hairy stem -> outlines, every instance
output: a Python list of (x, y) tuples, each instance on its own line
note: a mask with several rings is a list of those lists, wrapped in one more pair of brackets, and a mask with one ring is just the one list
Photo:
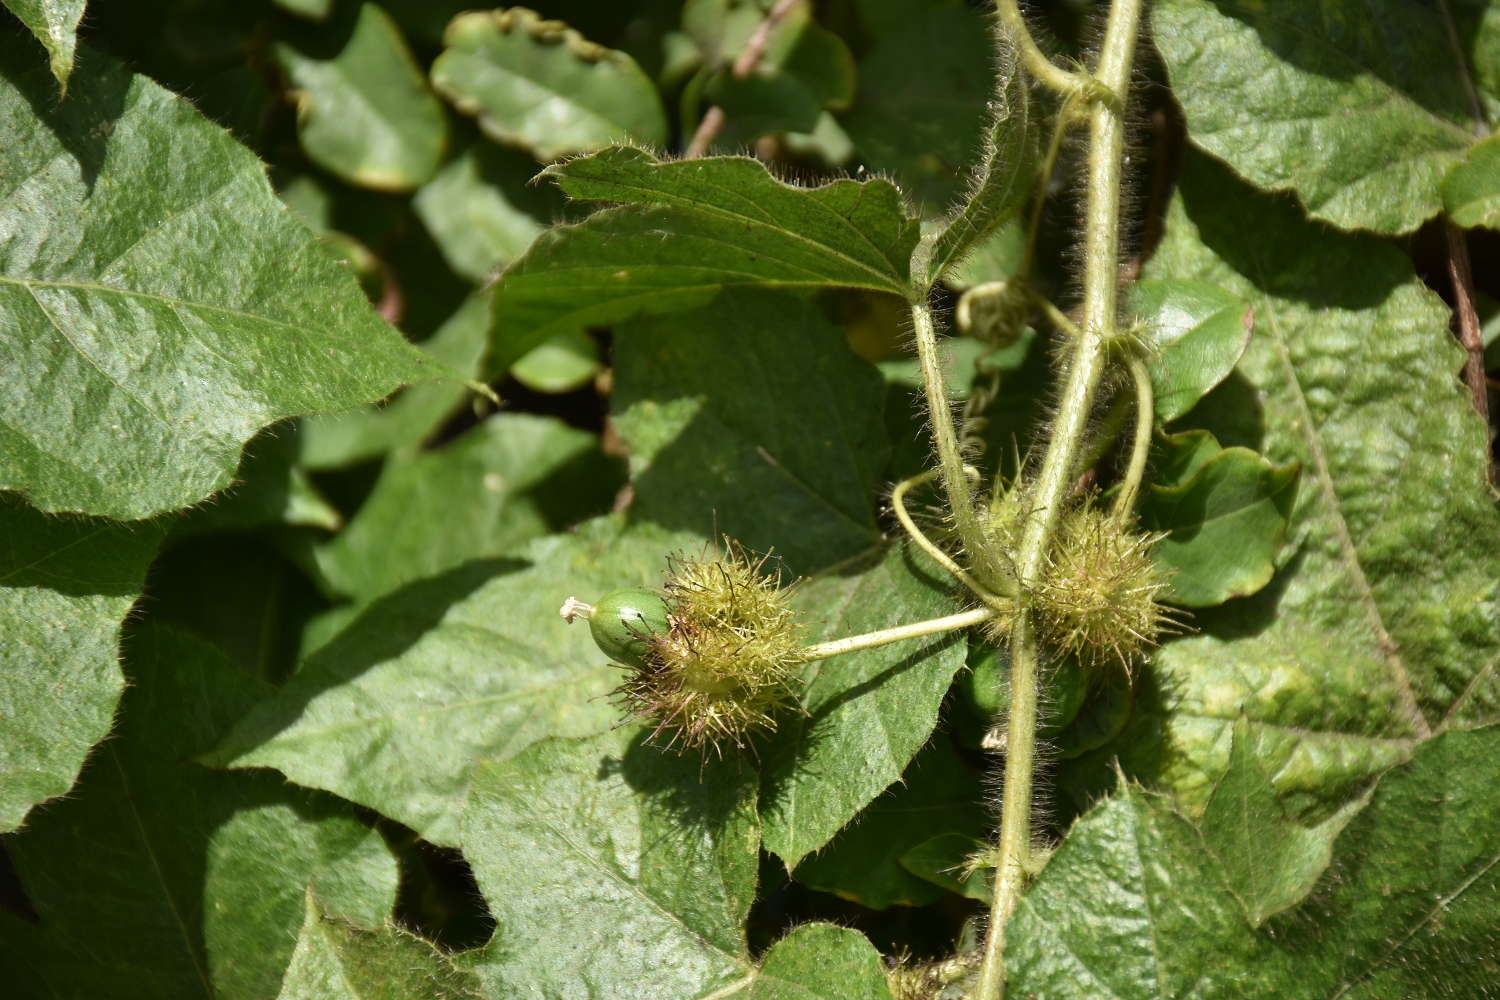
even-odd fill
[(965, 546), (972, 547), (980, 542), (980, 534), (970, 486), (959, 445), (940, 357), (938, 353), (935, 324), (926, 296), (911, 305), (917, 347), (926, 401), (929, 410), (939, 462), (939, 474), (952, 514), (959, 537)]
[[(1004, 995), (1004, 928), (1024, 889), (1032, 836), (1031, 815), (1037, 719), (1039, 648), (1028, 594), (1044, 566), (1106, 360), (1106, 343), (1113, 333), (1117, 318), (1119, 209), (1125, 126), (1123, 100), (1091, 100), (1087, 200), (1084, 243), (1083, 322), (1080, 336), (1074, 341), (1067, 381), (1033, 496), (1033, 504), (1016, 559), (1021, 588), (1011, 639), (1009, 734), (1003, 791), (999, 856), (990, 923), (977, 991), (977, 1000), (999, 1000)], [(1095, 74), (1098, 83), (1113, 95), (1126, 93), (1144, 0), (1114, 0)]]
[(996, 610), (989, 607), (982, 607), (946, 617), (905, 625), (803, 647), (802, 652), (809, 660), (823, 659), (854, 651), (877, 647), (907, 639), (964, 629), (996, 617)]
[(1088, 82), (1085, 77), (1058, 67), (1042, 52), (1032, 37), (1016, 0), (1001, 0), (997, 5), (997, 13), (1006, 32), (1019, 51), (1024, 68), (1031, 77), (1054, 91), (1070, 96), (1085, 89)]
[(938, 473), (927, 472), (903, 481), (893, 490), (891, 501), (896, 516), (912, 540), (981, 600), (998, 611), (1009, 614), (1013, 612), (1014, 604), (1005, 598), (993, 593), (974, 578), (922, 532), (911, 517), (905, 506), (905, 494), (912, 488), (930, 482)]
[(1029, 279), (1033, 267), (1037, 240), (1051, 180), (1063, 141), (1076, 113), (1079, 99), (1078, 95), (1071, 95), (1059, 109), (1057, 122), (1039, 173), (1034, 203), (1028, 225), (1024, 255), (1019, 274), (1024, 279)]
[(1154, 395), (1148, 371), (1140, 359), (1132, 355), (1126, 361), (1134, 385), (1137, 408), (1135, 432), (1131, 457), (1127, 472), (1113, 506), (1112, 515), (1118, 523), (1124, 524), (1129, 520), (1141, 486), (1148, 458), (1154, 421)]

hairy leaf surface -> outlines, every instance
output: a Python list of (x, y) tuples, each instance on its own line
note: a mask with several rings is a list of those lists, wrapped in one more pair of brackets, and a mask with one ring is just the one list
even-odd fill
[(477, 977), (456, 970), (449, 959), (427, 942), (390, 925), (367, 931), (327, 912), (310, 886), (306, 896), (305, 919), (279, 995), (280, 1000), (453, 1000), (482, 997)]
[(0, 353), (9, 374), (0, 393), (0, 487), (25, 491), (42, 511), (74, 510), (131, 520), (194, 503), (231, 483), (243, 445), (257, 429), (287, 415), (344, 408), (388, 394), (402, 382), (455, 374), (419, 353), (374, 314), (360, 289), (277, 200), (256, 157), (179, 97), (87, 49), (81, 52), (70, 97), (58, 107), (49, 73), (33, 56), (30, 41), (0, 37), (0, 294)]
[(479, 560), (430, 580), (413, 583), (364, 607), (350, 624), (312, 656), (280, 692), (245, 715), (206, 760), (218, 766), (274, 767), (301, 785), (327, 789), (405, 823), (434, 844), (458, 846), (458, 818), (474, 761), (503, 759), (548, 736), (589, 736), (617, 723), (620, 713), (605, 697), (623, 677), (593, 643), (586, 625), (567, 626), (557, 610), (570, 594), (587, 601), (621, 586), (659, 585), (666, 555), (697, 544), (697, 538), (642, 527), (624, 534), (614, 519), (601, 519), (570, 535), (542, 538), (522, 553), (524, 560)]
[(834, 286), (906, 296), (909, 259), (919, 234), (916, 220), (907, 220), (900, 192), (888, 181), (837, 180), (818, 188), (798, 188), (774, 178), (759, 161), (744, 157), (717, 157), (686, 161), (660, 161), (642, 149), (619, 147), (551, 166), (547, 172), (572, 199), (620, 204), (599, 212), (581, 224), (553, 229), (537, 239), (530, 251), (507, 271), (496, 291), (496, 326), (492, 336), (491, 370), (502, 371), (532, 348), (560, 332), (705, 305), (725, 286), (744, 285), (802, 290)]
[(141, 591), (147, 568), (167, 528), (163, 523), (123, 524), (69, 515), (49, 518), (12, 493), (0, 493), (0, 620), (6, 623), (0, 631), (0, 831), (16, 830), (34, 804), (68, 792), (90, 748), (109, 731), (124, 682), (116, 657), (121, 624)]
[(1407, 755), (1412, 739), (1444, 719), (1488, 718), (1498, 705), (1493, 665), (1500, 648), (1494, 603), (1500, 568), (1500, 522), (1484, 478), (1486, 435), (1456, 374), (1464, 363), (1441, 302), (1417, 280), (1405, 255), (1386, 244), (1303, 221), (1295, 205), (1254, 193), (1200, 154), (1187, 157), (1164, 243), (1147, 269), (1148, 276), (1211, 280), (1253, 303), (1256, 330), (1232, 381), (1252, 389), (1240, 412), (1254, 419), (1262, 451), (1275, 464), (1302, 463), (1302, 480), (1288, 536), (1292, 544), (1274, 581), (1255, 596), (1193, 619), (1201, 633), (1168, 643), (1153, 660), (1135, 719), (1116, 749), (1126, 769), (1170, 785), (1195, 812), (1228, 765), (1232, 724), (1242, 711), (1256, 731), (1256, 757), (1293, 813), (1312, 823), (1346, 799), (1351, 790)]
[(641, 744), (648, 731), (628, 727), (586, 740), (548, 740), (503, 763), (485, 763), (478, 768), (463, 816), (464, 849), (499, 928), (488, 947), (465, 956), (463, 964), (481, 975), (488, 996), (542, 995), (651, 1000), (661, 997), (697, 998), (717, 993), (752, 975), (742, 926), (755, 893), (759, 836), (755, 807), (755, 771), (747, 760), (710, 761)]
[(142, 626), (126, 643), (126, 670), (131, 683), (122, 700), (119, 728), (85, 771), (72, 797), (37, 814), (24, 832), (6, 840), (18, 874), (40, 920), (35, 925), (0, 914), (0, 946), (9, 986), (28, 996), (217, 997), (235, 1000), (274, 996), (297, 941), (306, 889), (311, 884), (334, 911), (360, 924), (380, 925), (395, 901), (397, 867), (378, 834), (357, 822), (349, 805), (322, 794), (288, 787), (272, 774), (222, 774), (185, 759), (213, 743), (236, 716), (272, 689), (244, 674), (209, 644), (161, 626)]
[(823, 923), (808, 923), (796, 928), (767, 951), (748, 994), (749, 1000), (888, 1000), (891, 996), (880, 955), (866, 937), (858, 931)]
[(614, 352), (616, 427), (629, 447), (636, 494), (630, 516), (712, 537), (716, 529), (759, 551), (772, 551), (786, 560), (792, 576), (812, 572), (868, 549), (878, 536), (871, 499), (889, 455), (882, 415), (886, 391), (877, 369), (851, 351), (843, 331), (829, 323), (815, 307), (789, 294), (730, 288), (703, 309), (622, 324), (617, 330)]
[[(961, 632), (907, 640), (810, 664), (801, 698), (806, 716), (787, 715), (761, 754), (763, 765), (761, 804), (765, 845), (791, 867), (829, 842), (842, 827), (897, 779), (932, 733), (941, 703), (968, 650)], [(912, 547), (895, 544), (803, 583), (797, 603), (811, 624), (813, 641), (829, 640), (954, 613), (949, 577)]]
[(5, 0), (5, 6), (31, 31), (48, 51), (50, 68), (60, 87), (60, 96), (65, 98), (74, 63), (77, 42), (76, 33), (86, 7), (87, 0)]
[(1153, 8), (1154, 39), (1165, 60), (1175, 95), (1183, 105), (1191, 140), (1264, 190), (1295, 190), (1312, 216), (1341, 227), (1393, 234), (1409, 232), (1442, 209), (1442, 180), (1475, 138), (1456, 58), (1437, 9), (1414, 0), (1316, 0), (1164, 0)]

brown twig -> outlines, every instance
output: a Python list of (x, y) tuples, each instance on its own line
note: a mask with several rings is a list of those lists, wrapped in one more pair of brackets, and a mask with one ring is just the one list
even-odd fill
[[(735, 79), (745, 79), (758, 67), (769, 41), (771, 33), (779, 21), (789, 13), (800, 0), (779, 0), (756, 29), (731, 66), (731, 73)], [(722, 108), (714, 104), (704, 115), (683, 155), (684, 160), (704, 157), (725, 123), (726, 116)]]
[[(1474, 407), (1488, 429), (1489, 423), (1487, 392), (1483, 358), (1484, 348), (1480, 324), (1474, 304), (1474, 290), (1469, 253), (1464, 233), (1451, 218), (1444, 216), (1444, 224), (1447, 247), (1447, 268), (1454, 299), (1454, 309), (1459, 339), (1467, 354), (1463, 378), (1471, 392)], [(1495, 481), (1495, 470), (1492, 456), (1487, 448), (1487, 475), (1492, 486)]]
[(1449, 41), (1474, 122), (1474, 132), (1481, 138), (1490, 135), (1490, 126), (1482, 100), (1472, 78), (1466, 54), (1447, 0), (1438, 0), (1438, 6), (1444, 22)]

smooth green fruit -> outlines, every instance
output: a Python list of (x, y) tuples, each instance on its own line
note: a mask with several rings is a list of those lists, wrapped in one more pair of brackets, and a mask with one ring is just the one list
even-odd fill
[(662, 596), (653, 590), (645, 588), (626, 588), (610, 592), (599, 601), (589, 619), (590, 631), (598, 647), (614, 661), (628, 666), (643, 667), (647, 665), (644, 657), (649, 648), (649, 636), (664, 635), (669, 632), (668, 611)]

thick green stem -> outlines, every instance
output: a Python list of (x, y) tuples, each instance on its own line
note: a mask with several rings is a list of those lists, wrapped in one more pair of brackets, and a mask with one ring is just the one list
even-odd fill
[(1063, 69), (1053, 64), (1037, 45), (1031, 35), (1016, 0), (1001, 0), (997, 5), (997, 13), (1007, 33), (1019, 51), (1024, 68), (1031, 77), (1054, 91), (1066, 95), (1071, 95), (1085, 89), (1088, 80), (1081, 75)]
[(817, 644), (803, 648), (802, 653), (810, 660), (824, 659), (846, 653), (880, 646), (907, 639), (942, 633), (970, 627), (995, 617), (997, 612), (988, 606), (945, 617), (891, 628)]
[[(1054, 529), (1071, 485), (1070, 479), (1107, 358), (1105, 349), (1117, 321), (1119, 209), (1125, 127), (1123, 101), (1094, 99), (1090, 108), (1090, 140), (1084, 246), (1083, 321), (1068, 367), (1068, 377), (1034, 493), (1031, 516), (1027, 520), (1016, 563), (1022, 589), (1011, 638), (1010, 686), (1011, 697), (997, 876), (977, 994), (978, 1000), (999, 1000), (1004, 996), (1004, 928), (1025, 887), (1032, 835), (1031, 824), (1040, 654), (1029, 597), (1048, 556)], [(1114, 0), (1094, 78), (1111, 94), (1126, 94), (1144, 0)]]
[(949, 504), (959, 538), (965, 545), (971, 547), (979, 543), (981, 537), (970, 484), (959, 445), (937, 343), (935, 325), (929, 304), (924, 296), (911, 307), (926, 401), (930, 411), (933, 434), (939, 461), (939, 473)]

